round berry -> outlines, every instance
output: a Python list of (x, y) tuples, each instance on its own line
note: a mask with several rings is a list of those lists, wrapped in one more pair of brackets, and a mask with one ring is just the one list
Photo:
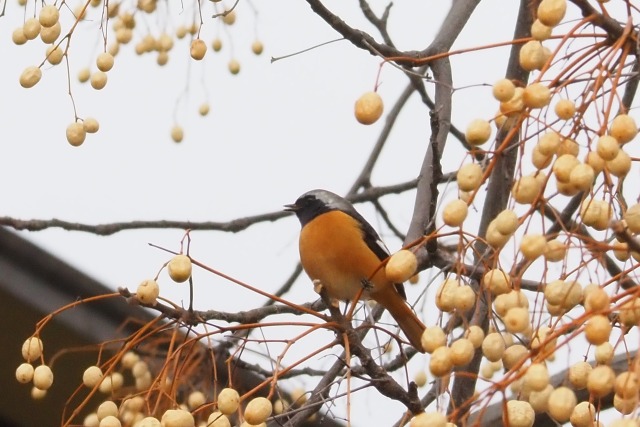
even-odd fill
[(173, 257), (169, 262), (167, 266), (169, 276), (176, 282), (181, 283), (186, 281), (191, 277), (192, 267), (191, 261), (189, 257), (180, 254)]
[(69, 144), (75, 147), (82, 145), (85, 140), (86, 136), (86, 132), (82, 123), (74, 122), (69, 125), (66, 130), (66, 137)]
[(136, 293), (136, 297), (141, 303), (151, 305), (155, 305), (157, 301), (156, 300), (159, 295), (159, 286), (155, 280), (146, 280), (141, 282), (137, 289)]
[(207, 48), (205, 43), (203, 40), (199, 39), (194, 39), (191, 44), (190, 50), (190, 54), (193, 59), (196, 60), (202, 60), (204, 57), (206, 53)]
[(34, 66), (29, 66), (24, 70), (20, 76), (19, 80), (20, 84), (23, 88), (30, 88), (36, 85), (40, 80), (42, 76), (41, 68)]
[(402, 283), (406, 281), (415, 274), (418, 264), (415, 254), (409, 250), (400, 250), (391, 256), (385, 267), (385, 271), (387, 279), (394, 283)]
[(355, 116), (358, 122), (365, 125), (369, 125), (374, 123), (381, 117), (384, 108), (382, 99), (377, 92), (367, 92), (360, 97), (356, 102), (354, 108)]

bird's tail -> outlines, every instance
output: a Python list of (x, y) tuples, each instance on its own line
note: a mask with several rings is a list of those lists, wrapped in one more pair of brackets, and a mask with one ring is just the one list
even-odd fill
[(426, 328), (425, 326), (401, 297), (397, 294), (397, 298), (391, 298), (386, 301), (379, 301), (390, 313), (396, 321), (401, 329), (407, 337), (412, 346), (421, 353), (425, 352), (422, 346), (421, 340), (423, 333)]

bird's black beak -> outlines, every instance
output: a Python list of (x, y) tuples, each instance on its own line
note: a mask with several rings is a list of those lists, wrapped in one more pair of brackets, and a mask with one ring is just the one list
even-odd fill
[(284, 205), (284, 211), (291, 212), (295, 212), (299, 210), (299, 205), (298, 207), (295, 203), (293, 204), (288, 204)]

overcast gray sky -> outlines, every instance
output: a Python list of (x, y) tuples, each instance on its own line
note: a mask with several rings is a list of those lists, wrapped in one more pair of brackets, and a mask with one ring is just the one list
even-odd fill
[[(175, 42), (168, 65), (159, 69), (153, 55), (135, 56), (131, 45), (122, 46), (104, 91), (96, 91), (76, 81), (78, 69), (91, 65), (101, 46), (96, 10), (90, 11), (89, 22), (81, 24), (72, 40), (69, 62), (73, 95), (80, 117), (97, 117), (102, 128), (77, 149), (65, 141), (65, 128), (75, 118), (67, 89), (66, 66), (44, 66), (42, 82), (28, 91), (18, 86), (18, 77), (24, 67), (41, 63), (45, 47), (38, 39), (20, 47), (10, 43), (11, 30), (22, 23), (23, 11), (11, 0), (6, 15), (0, 21), (0, 50), (4, 58), (0, 73), (0, 119), (3, 131), (0, 141), (5, 158), (0, 174), (3, 185), (2, 215), (24, 218), (56, 218), (92, 224), (133, 220), (225, 220), (279, 209), (309, 189), (321, 187), (340, 193), (347, 191), (367, 157), (383, 122), (365, 128), (353, 119), (353, 105), (359, 94), (373, 89), (380, 61), (342, 41), (272, 64), (269, 57), (286, 55), (338, 37), (334, 32), (301, 1), (253, 2), (259, 13), (256, 19), (248, 2), (240, 0), (236, 25), (226, 28), (208, 18), (210, 5), (207, 1), (202, 38), (208, 43), (219, 33), (225, 47), (218, 54), (209, 50), (203, 62), (195, 63), (188, 58), (188, 41)], [(151, 242), (178, 251), (182, 230), (139, 230), (102, 238), (83, 233), (50, 230), (24, 235), (108, 285), (135, 288), (141, 280), (154, 276), (168, 255), (146, 245)], [(289, 275), (297, 260), (298, 222), (294, 218), (258, 225), (238, 235), (209, 232), (193, 233), (191, 253), (196, 259), (248, 283), (274, 292)], [(374, 175), (374, 185), (395, 184), (416, 177), (428, 139), (428, 111), (414, 98), (401, 116)], [(423, 49), (433, 38), (449, 1), (397, 2), (391, 11), (390, 32), (400, 48)], [(516, 2), (484, 0), (454, 48), (470, 47), (511, 38)], [(195, 271), (196, 307), (238, 310), (255, 307), (263, 300), (205, 272)], [(453, 57), (455, 87), (491, 83), (502, 77), (508, 47)], [(489, 97), (489, 86), (463, 89), (454, 94), (454, 123), (462, 128), (474, 117), (491, 118), (497, 106)], [(406, 83), (406, 77), (389, 65), (382, 70), (380, 92), (389, 109)], [(372, 400), (355, 398), (353, 411), (359, 418), (370, 413), (381, 426), (397, 420), (398, 404), (381, 413)], [(386, 198), (388, 207), (400, 229), (406, 229), (411, 213), (411, 195)], [(356, 2), (326, 2), (352, 24), (370, 30), (358, 12)], [(163, 274), (160, 282), (162, 294), (177, 302), (187, 298), (187, 287), (171, 283)], [(306, 277), (300, 280), (290, 299), (301, 302), (316, 298)], [(183, 143), (173, 144), (168, 134), (176, 119), (186, 130)], [(169, 28), (179, 26), (191, 12), (174, 10), (169, 17)], [(259, 58), (250, 51), (256, 28), (266, 50)], [(242, 69), (238, 76), (230, 76), (226, 64), (232, 56), (240, 61)], [(138, 19), (137, 34), (148, 26), (156, 31), (158, 21)], [(198, 106), (207, 99), (211, 106), (209, 117), (198, 116)], [(382, 229), (392, 251), (401, 245)], [(359, 207), (373, 224), (380, 225), (369, 209)], [(451, 170), (461, 163), (461, 156), (451, 156)], [(417, 357), (412, 366), (419, 368), (427, 359)], [(371, 3), (378, 13), (385, 3), (378, 1)]]

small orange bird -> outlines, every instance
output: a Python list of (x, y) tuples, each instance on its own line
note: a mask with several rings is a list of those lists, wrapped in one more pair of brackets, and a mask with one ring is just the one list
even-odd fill
[(381, 262), (389, 256), (389, 251), (371, 225), (358, 213), (350, 202), (336, 194), (325, 190), (318, 189), (307, 192), (298, 198), (294, 204), (285, 205), (285, 210), (294, 212), (298, 218), (302, 227), (299, 239), (299, 247), (301, 263), (305, 271), (313, 281), (319, 281), (331, 298), (346, 301), (353, 300), (363, 287), (362, 298), (374, 300), (390, 312), (413, 346), (420, 352), (425, 352), (420, 342), (425, 327), (407, 304), (403, 285), (399, 283), (392, 283), (387, 279), (384, 268), (379, 268)]

